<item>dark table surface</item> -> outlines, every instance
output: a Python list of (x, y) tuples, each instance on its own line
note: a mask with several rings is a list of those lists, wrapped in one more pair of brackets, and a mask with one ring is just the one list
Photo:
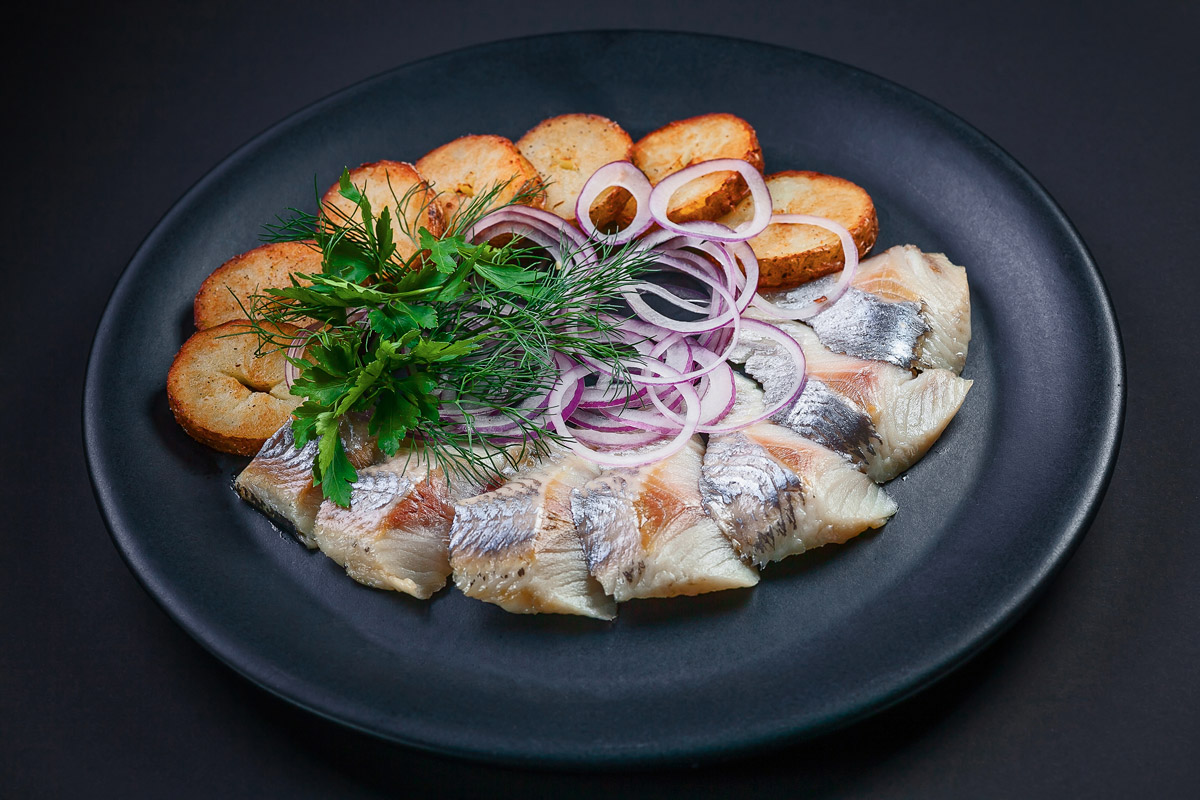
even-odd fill
[[(1195, 399), (1200, 388), (1186, 327), (1198, 322), (1197, 113), (1200, 61), (1192, 40), (1200, 18), (1193, 2), (1148, 2), (1069, 13), (1034, 2), (610, 3), (593, 4), (379, 3), (148, 4), (114, 4), (99, 11), (29, 6), (9, 29), (5, 164), (11, 181), (3, 199), (12, 244), (3, 303), (4, 534), (0, 551), (0, 796), (558, 796), (736, 796), (744, 792), (816, 796), (946, 797), (1193, 796), (1200, 790), (1200, 514)], [(1123, 442), (1107, 497), (1080, 548), (1029, 612), (996, 643), (941, 683), (875, 718), (814, 742), (738, 761), (632, 774), (547, 773), (481, 766), (388, 745), (309, 716), (247, 683), (190, 640), (141, 589), (112, 546), (93, 498), (82, 453), (80, 402), (87, 351), (108, 293), (141, 239), (184, 190), (236, 147), (280, 118), (346, 85), (420, 57), (518, 35), (598, 28), (670, 29), (725, 34), (814, 52), (885, 76), (940, 103), (992, 137), (1038, 178), (1078, 227), (1108, 284), (1121, 326), (1128, 365), (1128, 406)]]

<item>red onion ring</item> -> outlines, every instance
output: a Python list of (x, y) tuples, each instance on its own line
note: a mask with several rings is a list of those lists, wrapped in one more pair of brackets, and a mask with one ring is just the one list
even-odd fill
[(463, 234), (468, 241), (473, 240), (478, 231), (496, 224), (512, 222), (523, 223), (540, 228), (566, 238), (579, 248), (583, 248), (592, 244), (587, 236), (564, 219), (544, 210), (522, 205), (513, 205), (488, 213), (482, 217)]
[[(680, 170), (666, 177), (655, 186), (650, 197), (650, 210), (655, 220), (663, 229), (686, 235), (722, 242), (743, 241), (761, 233), (771, 221), (772, 202), (769, 190), (761, 173), (748, 162), (737, 159), (723, 158), (699, 163)], [(754, 216), (734, 229), (717, 222), (703, 220), (681, 223), (672, 222), (667, 216), (669, 201), (678, 189), (698, 178), (720, 171), (733, 171), (739, 173), (747, 183), (754, 206)]]
[(743, 324), (748, 332), (774, 340), (792, 358), (796, 368), (794, 372), (794, 384), (788, 387), (776, 404), (767, 408), (760, 414), (750, 419), (726, 426), (712, 426), (705, 432), (712, 433), (725, 433), (737, 430), (768, 418), (789, 405), (797, 399), (803, 391), (806, 384), (806, 362), (803, 350), (798, 342), (784, 331), (776, 326), (750, 318), (743, 318)]
[[(569, 370), (561, 376), (558, 384), (550, 396), (549, 418), (556, 433), (563, 437), (567, 446), (576, 453), (596, 463), (606, 466), (636, 466), (667, 458), (682, 449), (695, 432), (700, 417), (700, 401), (694, 389), (687, 382), (677, 386), (687, 405), (688, 411), (684, 423), (675, 437), (661, 447), (632, 453), (615, 453), (594, 450), (581, 442), (567, 424), (563, 412), (563, 398), (572, 387), (582, 384), (582, 379), (590, 372), (587, 366), (580, 366)], [(656, 365), (652, 368), (669, 377), (672, 370), (664, 365)]]
[[(698, 432), (707, 432), (729, 413), (736, 401), (736, 387), (732, 369), (725, 360), (719, 358), (710, 351), (704, 350), (708, 355), (699, 358), (711, 361), (712, 372), (708, 376), (709, 384), (700, 395), (702, 408)], [(663, 402), (656, 387), (649, 386), (649, 398), (662, 416), (680, 425), (682, 420), (673, 408)]]
[(759, 295), (755, 295), (753, 302), (754, 306), (778, 318), (797, 320), (808, 320), (832, 305), (845, 294), (856, 272), (859, 262), (857, 246), (848, 230), (834, 220), (816, 216), (796, 214), (778, 214), (773, 217), (771, 221), (786, 224), (806, 224), (824, 228), (836, 234), (842, 242), (845, 264), (838, 281), (821, 302), (813, 302), (798, 309), (785, 309), (766, 300)]
[(640, 429), (624, 421), (617, 415), (602, 412), (598, 413), (578, 408), (568, 419), (573, 424), (593, 431), (609, 433), (621, 433), (636, 432)]
[[(644, 174), (629, 161), (616, 161), (602, 166), (596, 170), (583, 186), (577, 199), (575, 210), (576, 221), (591, 239), (605, 245), (615, 245), (629, 241), (647, 230), (654, 221), (650, 211), (649, 199), (652, 191), (652, 186)], [(622, 188), (629, 192), (638, 208), (633, 219), (624, 229), (612, 234), (605, 234), (598, 231), (591, 219), (590, 210), (592, 204), (600, 194), (610, 188)]]

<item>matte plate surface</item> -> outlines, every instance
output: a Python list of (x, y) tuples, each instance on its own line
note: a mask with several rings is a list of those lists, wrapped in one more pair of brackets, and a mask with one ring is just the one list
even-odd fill
[[(879, 710), (941, 677), (989, 642), (1023, 610), (1079, 541), (1099, 501), (1114, 461), (1123, 407), (1123, 364), (1112, 310), (1098, 273), (1071, 225), (1037, 183), (993, 143), (950, 113), (892, 83), (820, 57), (741, 41), (678, 34), (589, 33), (525, 39), (477, 47), (409, 65), (345, 90), (287, 119), (234, 153), (190, 190), (151, 233), (119, 281), (98, 330), (85, 384), (85, 438), (94, 487), (117, 546), (152, 596), (201, 644), (253, 682), (317, 714), (413, 746), (503, 762), (595, 765), (676, 760), (737, 752), (818, 734)], [(429, 603), (357, 585), (329, 560), (281, 534), (229, 490), (245, 460), (218, 455), (191, 441), (172, 420), (163, 390), (167, 368), (190, 329), (191, 298), (205, 276), (223, 261), (256, 245), (262, 224), (287, 207), (313, 208), (313, 175), (324, 188), (347, 166), (385, 158), (409, 161), (464, 133), (500, 133), (514, 139), (545, 117), (579, 110), (618, 120), (635, 138), (669, 121), (711, 111), (731, 111), (757, 126), (768, 170), (811, 169), (843, 176), (867, 188), (879, 208), (881, 249), (909, 241), (969, 268), (975, 332), (965, 373), (976, 382), (960, 414), (926, 458), (888, 488), (901, 509), (882, 530), (771, 567), (753, 590), (623, 605), (616, 623), (547, 616), (515, 616), (447, 589)]]

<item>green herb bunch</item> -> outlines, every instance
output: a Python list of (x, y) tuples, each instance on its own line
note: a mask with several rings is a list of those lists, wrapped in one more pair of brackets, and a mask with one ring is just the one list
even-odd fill
[[(288, 358), (300, 372), (290, 391), (305, 400), (293, 413), (293, 434), (298, 449), (314, 439), (319, 443), (312, 476), (326, 498), (348, 507), (356, 474), (342, 443), (342, 425), (348, 414), (369, 415), (368, 432), (388, 457), (403, 449), (486, 483), (506, 461), (515, 464), (529, 447), (542, 449), (557, 436), (521, 404), (550, 391), (560, 372), (556, 357), (599, 359), (618, 369), (638, 357), (634, 347), (615, 334), (621, 292), (636, 283), (650, 265), (650, 257), (638, 247), (598, 248), (598, 260), (585, 267), (571, 264), (581, 256), (564, 238), (561, 262), (517, 238), (502, 246), (469, 243), (464, 235), (494, 204), (504, 185), (474, 197), (448, 223), (446, 233), (436, 237), (426, 228), (410, 229), (408, 209), (418, 198), (417, 186), (377, 212), (344, 170), (338, 192), (354, 204), (356, 213), (348, 214), (327, 203), (316, 216), (299, 212), (267, 228), (271, 241), (313, 241), (322, 254), (322, 273), (292, 276), (292, 286), (253, 296), (248, 312), (263, 347), (291, 346), (263, 322), (314, 325), (303, 358)], [(483, 419), (495, 419), (498, 414), (517, 423), (500, 444), (520, 443), (523, 448), (500, 447), (475, 427)], [(410, 258), (400, 257), (392, 222), (418, 248)], [(419, 220), (433, 198), (420, 191)], [(510, 202), (526, 202), (533, 193), (521, 191)], [(446, 408), (459, 412), (443, 419)]]

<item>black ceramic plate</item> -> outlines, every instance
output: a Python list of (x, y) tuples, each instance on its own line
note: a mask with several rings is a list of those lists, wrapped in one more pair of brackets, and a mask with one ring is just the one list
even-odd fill
[[(483, 46), (413, 64), (345, 90), (279, 124), (232, 155), (190, 190), (152, 232), (120, 279), (98, 330), (86, 378), (85, 442), (96, 493), (117, 545), (139, 579), (174, 619), (216, 656), (262, 687), (330, 719), (416, 747), (511, 763), (604, 764), (673, 760), (749, 750), (830, 730), (883, 708), (936, 680), (979, 650), (1016, 618), (1079, 542), (1098, 504), (1114, 459), (1122, 413), (1122, 360), (1113, 314), (1097, 271), (1068, 220), (1029, 175), (987, 138), (937, 106), (883, 79), (807, 54), (740, 41), (675, 34), (594, 33), (528, 39)], [(976, 382), (960, 414), (926, 458), (888, 488), (901, 509), (881, 531), (770, 567), (754, 590), (623, 605), (617, 622), (511, 615), (447, 589), (429, 603), (356, 585), (322, 554), (308, 552), (238, 500), (228, 485), (245, 461), (215, 454), (189, 440), (171, 419), (163, 392), (166, 372), (189, 327), (192, 295), (212, 268), (257, 243), (261, 225), (286, 207), (311, 207), (314, 172), (325, 185), (345, 166), (384, 158), (410, 160), (465, 132), (494, 132), (514, 138), (545, 117), (578, 110), (615, 118), (636, 137), (672, 120), (717, 110), (739, 114), (757, 127), (769, 170), (812, 169), (846, 177), (866, 187), (879, 207), (881, 248), (908, 241), (968, 266), (975, 333), (965, 373)]]

